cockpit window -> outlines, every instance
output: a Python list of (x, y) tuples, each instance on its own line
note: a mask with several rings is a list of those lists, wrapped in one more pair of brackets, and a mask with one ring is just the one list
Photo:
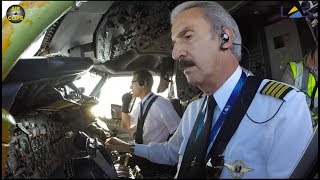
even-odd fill
[(77, 80), (73, 82), (74, 85), (79, 88), (83, 87), (84, 89), (84, 90), (83, 94), (89, 96), (91, 92), (92, 92), (94, 88), (100, 80), (102, 77), (98, 75), (93, 73), (87, 72), (87, 73), (81, 76), (80, 79)]
[[(93, 107), (91, 111), (95, 115), (93, 116), (100, 117), (110, 119), (112, 118), (111, 113), (111, 104), (115, 104), (121, 106), (122, 104), (122, 95), (126, 93), (131, 91), (130, 87), (132, 79), (132, 76), (123, 76), (121, 77), (113, 77), (107, 80), (103, 87), (102, 87), (99, 98), (99, 104)], [(160, 81), (160, 77), (156, 75), (153, 76), (154, 82), (152, 89), (152, 93), (153, 92), (163, 97), (167, 98), (168, 94), (168, 90), (167, 90), (162, 93), (157, 93), (157, 89)], [(140, 99), (136, 97), (135, 103), (132, 109), (136, 109), (135, 108), (140, 101)]]

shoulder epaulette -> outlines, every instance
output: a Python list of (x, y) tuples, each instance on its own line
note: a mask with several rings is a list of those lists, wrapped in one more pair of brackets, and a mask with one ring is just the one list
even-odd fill
[(272, 96), (278, 99), (280, 99), (284, 100), (285, 95), (290, 92), (293, 88), (287, 85), (280, 82), (274, 81), (269, 81), (269, 82), (265, 84), (263, 88), (261, 89), (260, 93), (266, 95)]
[(198, 99), (202, 97), (203, 92), (200, 93), (194, 96), (191, 100), (191, 102)]

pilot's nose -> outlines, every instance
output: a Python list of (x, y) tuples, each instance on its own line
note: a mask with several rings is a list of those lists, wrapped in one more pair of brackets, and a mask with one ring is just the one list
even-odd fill
[(172, 53), (172, 58), (175, 60), (179, 60), (181, 57), (186, 56), (186, 52), (182, 46), (177, 43), (173, 46)]

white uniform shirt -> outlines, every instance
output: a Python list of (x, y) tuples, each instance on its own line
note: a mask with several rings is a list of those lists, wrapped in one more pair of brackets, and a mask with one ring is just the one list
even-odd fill
[[(285, 101), (276, 115), (268, 122), (261, 124), (254, 123), (245, 115), (238, 128), (229, 142), (224, 153), (225, 164), (235, 165), (235, 161), (239, 160), (245, 164), (247, 168), (254, 169), (243, 174), (242, 178), (288, 178), (294, 169), (305, 149), (312, 135), (312, 130), (311, 117), (306, 103), (305, 96), (302, 92), (297, 92), (295, 88), (289, 92), (284, 98)], [(178, 163), (179, 168), (190, 135), (198, 113), (205, 96), (189, 104), (183, 116), (180, 124), (175, 134), (169, 142), (159, 144), (155, 143), (151, 143), (148, 145), (136, 145), (135, 154), (149, 159), (154, 162), (165, 164), (174, 164)], [(269, 80), (264, 79), (262, 82), (247, 112), (247, 113), (254, 121), (261, 122), (265, 121), (272, 117), (277, 111), (282, 101), (268, 95), (261, 95), (260, 91)], [(213, 95), (217, 103), (214, 113), (213, 125), (219, 116), (241, 75), (240, 65), (233, 74)], [(225, 165), (220, 178), (231, 178), (241, 175), (238, 173), (231, 173)], [(212, 142), (209, 147), (211, 149)]]
[[(169, 135), (174, 133), (177, 128), (179, 124), (181, 119), (175, 110), (170, 101), (160, 96), (154, 101), (154, 102), (150, 108), (145, 120), (143, 128), (143, 144), (147, 144), (151, 142), (161, 142), (166, 141)], [(143, 103), (143, 108), (145, 113), (146, 108), (152, 97), (148, 98), (149, 96), (154, 94), (150, 92), (150, 93), (145, 96), (141, 101), (137, 107), (130, 116), (130, 123), (131, 127), (136, 126), (138, 121), (138, 119), (140, 112), (140, 103)]]

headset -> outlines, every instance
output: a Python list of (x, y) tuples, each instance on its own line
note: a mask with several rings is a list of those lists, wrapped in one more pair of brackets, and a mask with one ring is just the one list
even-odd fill
[(137, 81), (140, 87), (145, 86), (143, 85), (147, 85), (148, 88), (151, 85), (152, 86), (153, 81), (151, 73), (146, 70), (140, 70), (136, 72)]
[[(222, 33), (220, 36), (221, 42), (220, 49), (222, 50), (226, 50), (229, 48), (225, 48), (224, 49), (223, 44), (229, 41), (229, 37), (226, 33)], [(237, 43), (233, 43), (233, 45), (240, 45), (247, 51), (249, 60), (249, 70), (250, 68), (250, 63), (251, 59), (249, 51), (244, 45)]]
[[(220, 36), (221, 41), (221, 45), (220, 46), (221, 50), (226, 50), (229, 48), (224, 48), (223, 46), (225, 43), (229, 41), (229, 37), (226, 33), (222, 33)], [(237, 45), (239, 45), (244, 46), (242, 44), (234, 43), (232, 44)]]
[(145, 79), (141, 81), (138, 81), (139, 85), (142, 86), (145, 84), (146, 79)]
[(225, 50), (228, 48), (224, 48), (222, 47), (224, 43), (228, 42), (229, 40), (229, 36), (225, 33), (224, 33), (220, 35), (221, 41), (221, 46), (220, 44), (221, 49)]

